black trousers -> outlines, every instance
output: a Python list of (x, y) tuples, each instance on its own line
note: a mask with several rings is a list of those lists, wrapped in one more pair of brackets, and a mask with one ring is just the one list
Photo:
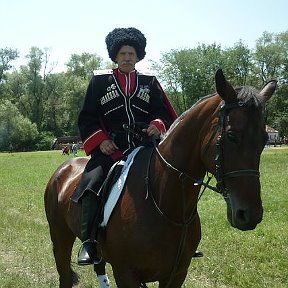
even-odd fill
[(114, 161), (111, 157), (104, 154), (98, 149), (91, 157), (86, 165), (81, 178), (80, 183), (72, 197), (71, 200), (77, 203), (84, 195), (87, 191), (91, 191), (92, 193), (97, 194), (105, 179), (110, 169), (114, 163)]
[(84, 169), (80, 183), (77, 189), (72, 197), (72, 201), (77, 202), (82, 201), (82, 213), (81, 236), (82, 241), (90, 240), (94, 241), (97, 237), (97, 231), (99, 222), (101, 222), (100, 215), (101, 217), (101, 211), (100, 207), (102, 202), (102, 197), (101, 193), (98, 193), (110, 169), (114, 163), (113, 159), (109, 156), (105, 155), (99, 151), (96, 151), (92, 156), (86, 165), (85, 169)]

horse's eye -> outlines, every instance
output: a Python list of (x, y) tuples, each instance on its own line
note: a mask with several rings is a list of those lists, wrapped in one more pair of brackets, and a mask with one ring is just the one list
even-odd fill
[(240, 142), (240, 140), (238, 136), (235, 132), (229, 131), (227, 134), (227, 136), (228, 140), (236, 144), (239, 144)]

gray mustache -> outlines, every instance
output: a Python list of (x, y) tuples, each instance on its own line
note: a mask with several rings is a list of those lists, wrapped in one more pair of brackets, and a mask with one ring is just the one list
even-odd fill
[(130, 61), (122, 61), (121, 64), (132, 64), (132, 62)]

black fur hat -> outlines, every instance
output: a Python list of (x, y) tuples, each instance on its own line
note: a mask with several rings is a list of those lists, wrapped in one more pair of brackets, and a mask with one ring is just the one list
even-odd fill
[(116, 58), (116, 57), (119, 50), (120, 50), (122, 46), (127, 45), (134, 47), (136, 51), (139, 61), (143, 59), (144, 58), (146, 54), (145, 50), (146, 44), (146, 39), (143, 33), (137, 29), (132, 27), (128, 28), (116, 28), (107, 35), (105, 39), (109, 56), (114, 63)]

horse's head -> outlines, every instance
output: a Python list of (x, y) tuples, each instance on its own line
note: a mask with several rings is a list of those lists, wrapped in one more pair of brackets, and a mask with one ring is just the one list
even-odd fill
[[(218, 70), (215, 77), (217, 94), (222, 98), (219, 108), (218, 123), (215, 132), (215, 136), (210, 150), (214, 156), (216, 161), (211, 161), (211, 156), (204, 160), (211, 169), (217, 180), (217, 187), (219, 191), (224, 197), (227, 203), (227, 216), (229, 221), (233, 227), (243, 230), (250, 230), (255, 228), (257, 224), (261, 222), (263, 213), (263, 209), (260, 194), (259, 168), (260, 156), (267, 140), (267, 135), (263, 115), (263, 106), (270, 98), (274, 92), (276, 87), (276, 81), (270, 81), (260, 92), (251, 87), (245, 87), (234, 89), (225, 78), (221, 70)], [(211, 162), (217, 163), (211, 168)]]

